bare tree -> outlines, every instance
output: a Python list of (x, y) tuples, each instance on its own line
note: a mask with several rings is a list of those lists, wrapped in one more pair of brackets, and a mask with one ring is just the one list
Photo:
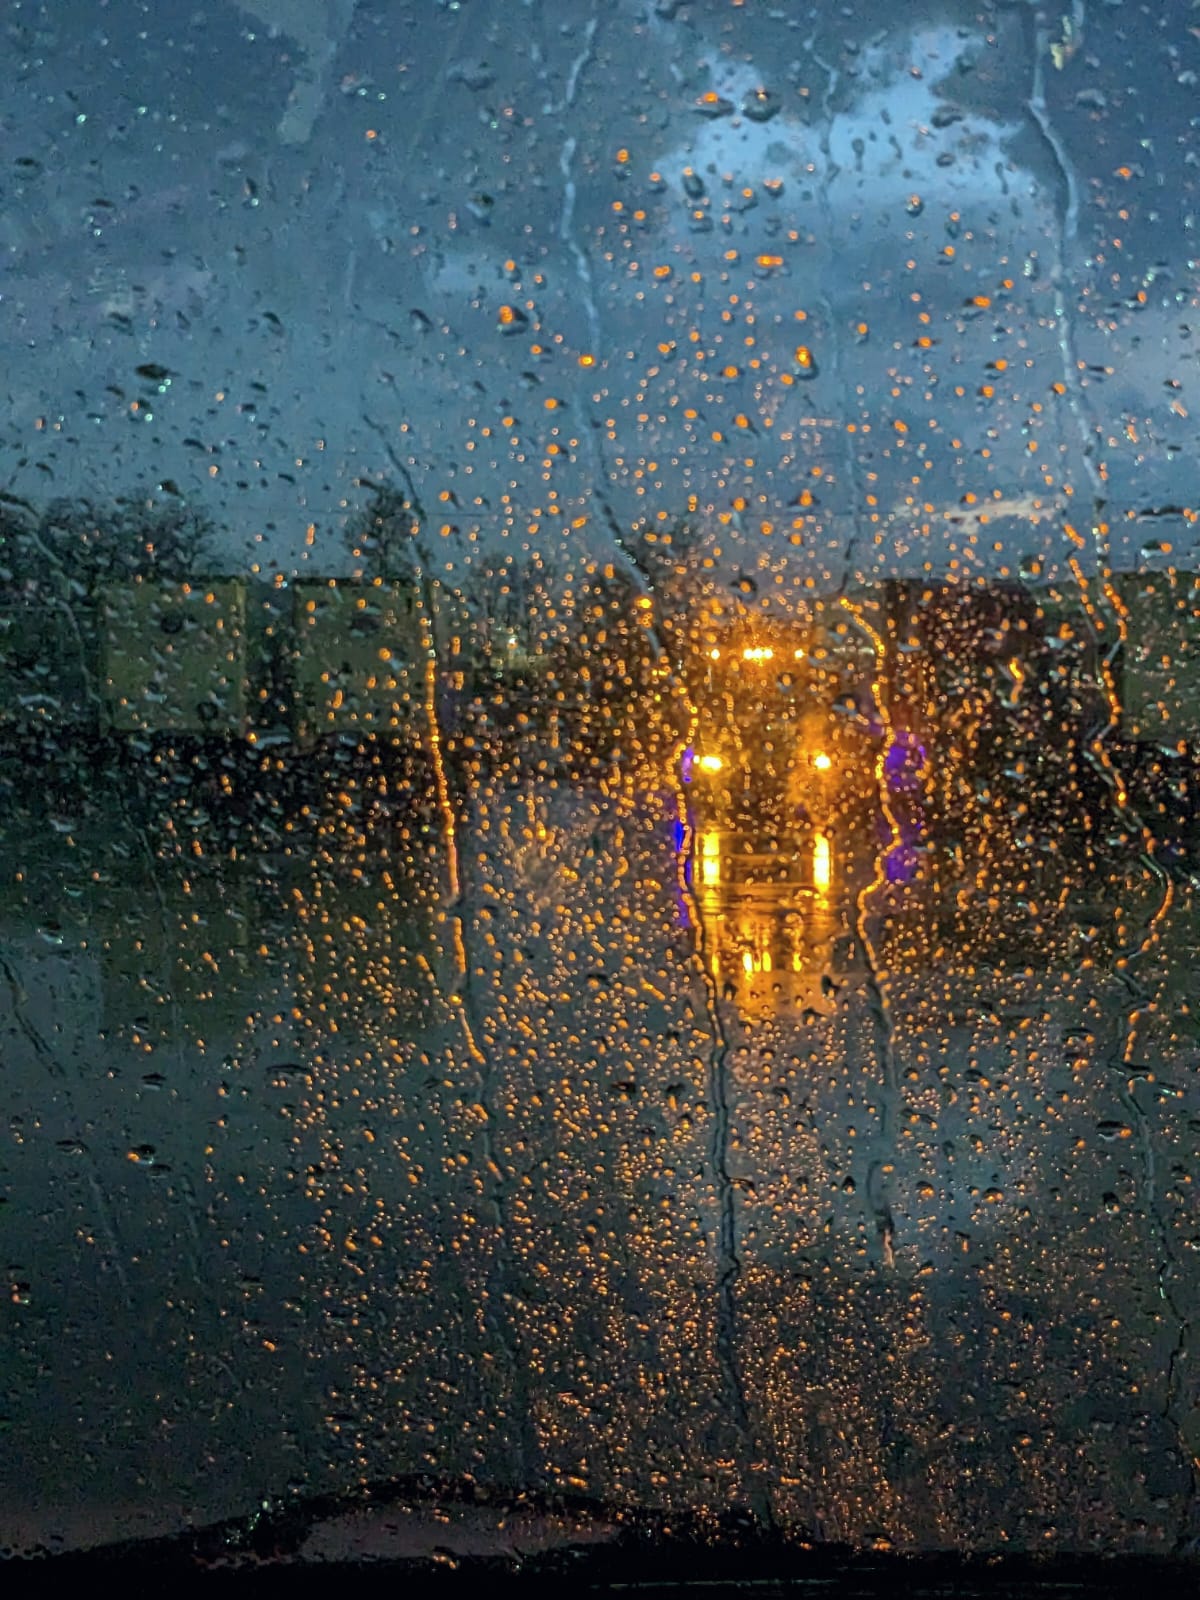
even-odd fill
[(364, 576), (390, 582), (415, 581), (421, 561), (419, 542), (421, 522), (417, 509), (406, 491), (386, 482), (371, 487), (366, 505), (348, 524), (345, 537), (347, 548), (355, 560), (361, 563)]
[(0, 548), (3, 552), (6, 581), (20, 584), (56, 582), (81, 595), (101, 583), (136, 577), (155, 577), (172, 583), (211, 573), (214, 557), (214, 524), (204, 512), (186, 505), (164, 505), (152, 497), (129, 496), (102, 505), (85, 498), (54, 500), (40, 512), (29, 503), (8, 496), (0, 507)]

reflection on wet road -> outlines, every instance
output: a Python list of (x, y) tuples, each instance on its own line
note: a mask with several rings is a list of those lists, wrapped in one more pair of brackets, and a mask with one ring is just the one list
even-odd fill
[(10, 1228), (10, 1427), (31, 1444), (5, 1494), (14, 1529), (45, 1533), (40, 1504), (69, 1541), (231, 1515), (257, 1495), (299, 1493), (422, 1471), (664, 1508), (748, 1504), (786, 1528), (889, 1545), (1170, 1548), (1193, 1515), (1198, 1396), (1190, 1366), (1200, 1045), (1190, 983), (1198, 920), (1194, 893), (1130, 862), (1123, 882), (1068, 874), (1058, 917), (978, 870), (987, 913), (939, 882), (929, 851), (895, 875), (880, 820), (772, 844), (687, 825), (672, 793), (544, 778), (483, 785), (455, 817), (456, 883), (438, 816), (381, 819), (348, 794), (305, 847), (213, 861), (176, 837), (172, 851), (86, 804), (67, 829), (13, 828), (5, 848), (0, 971), (9, 1090), (4, 1212)]

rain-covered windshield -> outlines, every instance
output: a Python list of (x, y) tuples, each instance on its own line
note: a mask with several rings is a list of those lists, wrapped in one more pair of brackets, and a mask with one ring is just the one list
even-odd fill
[[(6, 1101), (0, 1184), (6, 1291), (0, 1546), (66, 1550), (336, 1506), (290, 1546), (363, 1553), (371, 1497), (416, 1532), (403, 1548), (513, 1550), (614, 1539), (630, 1517), (735, 1521), (817, 1549), (1194, 1555), (1198, 1548), (1200, 1210), (1200, 556), (1196, 535), (1198, 6), (1135, 0), (852, 0), (210, 0), (7, 0), (0, 23), (0, 1022)], [(478, 1519), (486, 1497), (525, 1506), (519, 1525)]]

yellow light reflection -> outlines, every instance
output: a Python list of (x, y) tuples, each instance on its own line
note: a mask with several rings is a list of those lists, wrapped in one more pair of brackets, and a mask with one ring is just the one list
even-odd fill
[(831, 842), (825, 834), (817, 834), (813, 843), (813, 879), (815, 888), (819, 894), (827, 893), (830, 887), (832, 875), (832, 855)]
[(756, 647), (745, 647), (742, 652), (742, 658), (746, 661), (762, 661), (773, 660), (774, 652), (771, 647), (758, 646)]
[(724, 763), (721, 756), (714, 754), (702, 754), (698, 759), (697, 764), (703, 772), (717, 772), (722, 770)]
[(816, 769), (820, 771), (828, 771), (832, 766), (832, 759), (827, 753), (817, 753), (813, 759), (813, 764)]
[(708, 886), (718, 886), (721, 880), (721, 854), (719, 834), (710, 830), (702, 830), (698, 835), (699, 853), (699, 878), (701, 883)]

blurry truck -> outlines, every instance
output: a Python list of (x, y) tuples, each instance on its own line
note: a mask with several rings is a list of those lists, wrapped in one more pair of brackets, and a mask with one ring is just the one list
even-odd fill
[(1138, 816), (1167, 850), (1191, 859), (1200, 833), (1200, 806), (1196, 803), (1200, 770), (1200, 574), (1173, 570), (1115, 575), (1112, 584), (1124, 635), (1114, 661), (1119, 713), (1118, 759)]
[(703, 841), (698, 866), (701, 877), (719, 872), (723, 884), (791, 881), (800, 887), (827, 888), (832, 858), (845, 855), (853, 836), (869, 827), (875, 795), (881, 726), (871, 700), (873, 652), (852, 628), (835, 631), (843, 619), (835, 606), (830, 621), (737, 618), (705, 631), (684, 670), (693, 717), (691, 739), (683, 753), (681, 775), (698, 838)]

